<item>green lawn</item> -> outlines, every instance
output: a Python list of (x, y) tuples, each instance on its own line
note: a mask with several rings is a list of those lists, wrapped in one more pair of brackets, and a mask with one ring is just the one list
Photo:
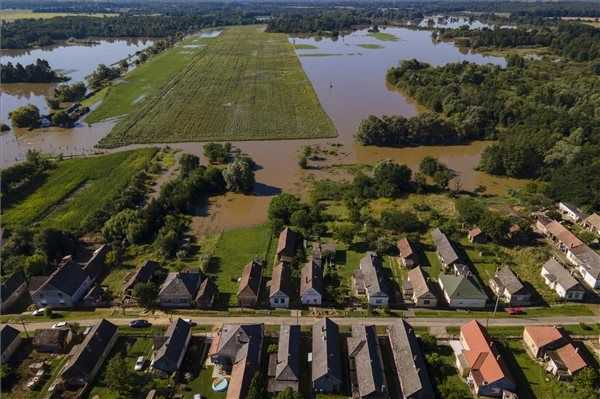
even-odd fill
[[(300, 63), (292, 45), (285, 34), (266, 33), (263, 26), (239, 26), (227, 28), (195, 55), (182, 70), (171, 74), (171, 79), (160, 85), (160, 90), (150, 93), (138, 102), (126, 118), (122, 119), (100, 143), (104, 148), (139, 143), (227, 140), (258, 140), (302, 138), (336, 137), (336, 131), (332, 122), (322, 108), (318, 98)], [(110, 104), (108, 95), (105, 103)]]
[(429, 373), (437, 389), (441, 393), (440, 397), (444, 397), (444, 393), (453, 392), (453, 398), (459, 399), (470, 399), (472, 396), (465, 381), (459, 376), (455, 364), (455, 358), (452, 349), (448, 346), (437, 346), (429, 351), (425, 349), (425, 355), (429, 362), (430, 356), (439, 356), (439, 363), (435, 366), (429, 365)]
[(398, 37), (392, 34), (384, 32), (371, 32), (367, 35), (373, 37), (378, 40), (383, 41), (398, 41), (399, 39)]
[(221, 399), (226, 397), (226, 392), (222, 393), (212, 391), (212, 377), (213, 367), (206, 367), (201, 370), (197, 378), (191, 381), (187, 386), (188, 390), (184, 393), (184, 398), (188, 399), (192, 399), (194, 394), (199, 393), (201, 394), (203, 398), (212, 399)]
[(142, 99), (159, 94), (162, 87), (193, 60), (203, 49), (202, 45), (210, 42), (213, 38), (200, 38), (196, 36), (192, 36), (185, 39), (178, 45), (152, 57), (146, 62), (137, 67), (127, 74), (123, 80), (100, 91), (86, 101), (86, 105), (90, 105), (98, 101), (102, 101), (98, 107), (86, 117), (86, 122), (93, 123), (109, 118), (120, 116), (131, 112)]
[(264, 274), (268, 274), (273, 261), (276, 238), (271, 239), (271, 230), (269, 226), (265, 224), (253, 227), (230, 230), (222, 233), (216, 247), (215, 252), (207, 272), (211, 275), (216, 276), (216, 283), (221, 294), (229, 297), (227, 303), (232, 305), (236, 303), (236, 296), (239, 285), (237, 280), (240, 276), (244, 266), (254, 258), (265, 258), (267, 262), (267, 269)]
[[(595, 313), (585, 304), (566, 304), (564, 305), (555, 305), (548, 307), (524, 308), (524, 314), (510, 315), (503, 311), (498, 311), (495, 318), (519, 318), (540, 317), (563, 316), (590, 316)], [(451, 310), (417, 310), (414, 314), (418, 317), (435, 317), (458, 318), (481, 318), (492, 317), (493, 312), (477, 311)]]
[(139, 150), (115, 153), (107, 155), (59, 161), (57, 167), (49, 172), (47, 179), (32, 194), (10, 208), (3, 211), (3, 223), (7, 226), (29, 226), (33, 224), (39, 224), (43, 227), (54, 227), (64, 229), (76, 230), (80, 228), (85, 220), (103, 207), (107, 203), (111, 201), (127, 187), (135, 173), (145, 168), (156, 152), (156, 148), (148, 148)]
[(383, 46), (376, 44), (357, 44), (357, 46), (366, 49), (379, 49), (384, 48)]

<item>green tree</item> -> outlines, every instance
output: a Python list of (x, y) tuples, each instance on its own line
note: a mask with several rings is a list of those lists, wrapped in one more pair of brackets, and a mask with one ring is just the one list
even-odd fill
[(151, 282), (141, 283), (136, 284), (133, 291), (133, 295), (138, 301), (140, 305), (147, 309), (152, 309), (155, 305), (158, 298), (159, 291), (157, 286)]
[(38, 127), (40, 123), (40, 116), (39, 109), (34, 105), (30, 104), (28, 105), (19, 107), (10, 113), (10, 117), (14, 125), (18, 128), (29, 128)]
[(223, 175), (228, 191), (248, 193), (252, 192), (255, 183), (255, 179), (253, 167), (253, 162), (248, 158), (242, 157), (236, 159), (233, 163), (229, 164), (225, 170), (223, 170)]
[(127, 230), (129, 225), (138, 222), (137, 212), (132, 209), (126, 209), (114, 215), (108, 220), (107, 220), (102, 229), (102, 235), (106, 242), (122, 241), (127, 235)]
[(448, 169), (444, 169), (444, 170), (437, 171), (433, 176), (433, 180), (437, 186), (441, 188), (442, 189), (447, 189), (451, 180), (456, 176), (452, 171)]
[(51, 119), (54, 126), (62, 127), (65, 128), (69, 128), (73, 126), (74, 125), (74, 121), (70, 118), (66, 111), (58, 111), (53, 114)]
[(136, 379), (135, 372), (128, 366), (124, 357), (120, 353), (112, 358), (109, 362), (106, 369), (104, 379), (107, 386), (113, 391), (117, 393), (119, 397), (126, 398), (131, 397), (135, 389), (135, 383)]
[(33, 276), (42, 275), (46, 272), (48, 261), (46, 254), (38, 251), (29, 257), (25, 258), (24, 267), (25, 274), (29, 276)]
[(292, 388), (288, 387), (286, 389), (278, 393), (275, 397), (275, 399), (303, 399), (303, 397), (301, 393), (294, 391)]
[(352, 223), (336, 223), (333, 228), (333, 238), (347, 245), (351, 245), (353, 242), (355, 237), (359, 230), (358, 226)]
[(479, 226), (482, 231), (495, 242), (501, 242), (506, 239), (511, 225), (510, 221), (506, 218), (493, 212), (488, 211), (483, 214), (479, 222)]
[(247, 399), (264, 399), (268, 397), (266, 389), (265, 390), (266, 385), (261, 374), (258, 370), (254, 375), (251, 381), (246, 398)]
[(410, 189), (410, 183), (412, 172), (406, 165), (399, 165), (390, 160), (383, 160), (376, 164), (373, 169), (373, 176), (376, 186), (378, 195), (386, 197), (395, 197)]
[(439, 161), (435, 157), (427, 156), (421, 160), (419, 167), (419, 171), (423, 174), (427, 176), (433, 177), (434, 174), (443, 168)]
[(75, 102), (79, 101), (84, 98), (87, 90), (86, 85), (82, 82), (70, 84), (62, 84), (57, 86), (54, 91), (54, 97), (62, 102)]
[(278, 221), (284, 225), (290, 224), (292, 214), (296, 211), (302, 208), (302, 205), (299, 198), (289, 193), (281, 193), (273, 198), (270, 203), (268, 211), (268, 216), (270, 221)]

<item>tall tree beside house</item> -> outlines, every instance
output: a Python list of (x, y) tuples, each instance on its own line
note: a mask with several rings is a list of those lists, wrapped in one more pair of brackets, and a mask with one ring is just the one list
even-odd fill
[(260, 372), (258, 370), (254, 375), (251, 382), (248, 392), (245, 399), (264, 399), (268, 397), (266, 389), (265, 390), (266, 385)]
[(286, 389), (278, 393), (275, 397), (275, 399), (303, 399), (303, 395), (298, 392), (294, 391), (291, 387), (287, 387)]
[(104, 377), (106, 385), (112, 390), (117, 393), (120, 398), (126, 398), (130, 397), (134, 391), (136, 378), (135, 372), (128, 366), (126, 361), (122, 355), (119, 354), (111, 359), (107, 366), (105, 377)]
[(158, 298), (159, 290), (155, 284), (151, 282), (141, 283), (136, 284), (133, 291), (133, 295), (138, 301), (140, 305), (146, 309), (152, 309), (155, 305)]

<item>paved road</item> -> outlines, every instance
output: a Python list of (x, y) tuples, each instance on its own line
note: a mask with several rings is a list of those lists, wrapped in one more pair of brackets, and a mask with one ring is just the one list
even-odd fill
[[(206, 316), (200, 317), (180, 316), (184, 318), (190, 318), (199, 325), (220, 325), (224, 323), (262, 323), (270, 325), (290, 324), (313, 325), (318, 318), (312, 317), (305, 317), (252, 316)], [(582, 323), (592, 324), (600, 322), (600, 316), (561, 316), (555, 317), (509, 318), (503, 318), (489, 319), (488, 326), (517, 326), (540, 325), (572, 325)], [(459, 326), (473, 319), (465, 318), (422, 318), (410, 317), (404, 319), (415, 327), (446, 327)], [(400, 318), (388, 317), (373, 317), (369, 318), (347, 317), (331, 318), (340, 325), (368, 324), (379, 325), (387, 325), (395, 323), (401, 320)], [(24, 325), (30, 331), (48, 327), (60, 320), (37, 322), (28, 322)], [(171, 322), (167, 316), (153, 317), (144, 317), (155, 325), (167, 325)], [(124, 326), (136, 318), (107, 318), (116, 325)], [(72, 320), (83, 326), (94, 325), (100, 319), (83, 319), (81, 320)], [(17, 328), (23, 330), (23, 325), (13, 324)], [(486, 319), (479, 319), (482, 324), (486, 326)]]

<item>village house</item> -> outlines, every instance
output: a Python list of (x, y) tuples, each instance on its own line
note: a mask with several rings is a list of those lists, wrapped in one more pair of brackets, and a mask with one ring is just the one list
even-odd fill
[(385, 291), (383, 278), (381, 277), (382, 269), (381, 259), (373, 252), (368, 252), (360, 261), (358, 269), (353, 274), (353, 284), (355, 292), (357, 296), (366, 296), (369, 305), (376, 306), (387, 306), (389, 301), (388, 295)]
[(82, 307), (95, 307), (106, 306), (110, 304), (110, 298), (106, 292), (99, 284), (94, 284), (84, 297), (80, 303)]
[(563, 267), (560, 263), (553, 258), (551, 258), (542, 266), (541, 273), (546, 285), (555, 291), (560, 298), (574, 301), (583, 300), (585, 294), (585, 290), (581, 284), (572, 276), (568, 270)]
[(526, 305), (530, 303), (531, 299), (531, 293), (518, 278), (508, 265), (501, 267), (489, 281), (489, 285), (494, 294), (498, 296), (502, 302), (514, 306)]
[(548, 352), (560, 348), (568, 343), (568, 338), (559, 328), (552, 326), (526, 326), (523, 331), (523, 341), (529, 355), (535, 359), (545, 359)]
[(494, 342), (489, 338), (485, 329), (475, 319), (460, 327), (460, 344), (462, 347), (462, 351), (457, 353), (457, 366), (463, 375), (467, 376), (467, 382), (471, 390), (475, 395), (493, 397), (502, 397), (505, 391), (515, 392), (516, 386), (511, 377), (498, 351)]
[(227, 392), (226, 399), (242, 399), (246, 397), (250, 384), (256, 370), (260, 369), (264, 332), (264, 325), (260, 324), (243, 325), (231, 324), (224, 324), (213, 340), (209, 352), (210, 361), (223, 372), (230, 375), (230, 379)]
[(106, 267), (105, 262), (106, 255), (110, 248), (107, 244), (102, 245), (94, 251), (90, 259), (85, 263), (83, 267), (83, 271), (89, 275), (92, 283), (100, 282), (105, 275), (107, 274), (108, 270)]
[(323, 292), (323, 271), (321, 263), (313, 257), (306, 263), (304, 265), (301, 270), (300, 293), (300, 297), (302, 305), (319, 306), (322, 304)]
[(11, 326), (3, 323), (0, 327), (0, 362), (5, 365), (10, 359), (21, 344), (20, 331)]
[(272, 276), (270, 285), (269, 302), (271, 307), (276, 308), (289, 308), (290, 304), (290, 292), (291, 278), (288, 265), (282, 262), (280, 262), (272, 268)]
[(472, 243), (483, 243), (487, 242), (487, 238), (485, 234), (483, 233), (479, 227), (474, 227), (474, 228), (468, 231), (467, 236), (468, 240)]
[(574, 265), (575, 265), (584, 282), (591, 288), (600, 288), (600, 254), (599, 254), (588, 246), (584, 244), (572, 249), (567, 254), (567, 259)]
[(475, 285), (475, 283), (469, 278), (461, 276), (446, 274), (439, 274), (438, 281), (448, 306), (454, 308), (477, 309), (485, 308), (488, 299), (485, 293)]
[(583, 226), (591, 232), (596, 234), (596, 235), (600, 236), (600, 216), (596, 213), (592, 214), (583, 220)]
[(72, 328), (68, 325), (66, 327), (60, 328), (55, 328), (39, 329), (35, 331), (33, 342), (33, 347), (37, 352), (60, 353), (68, 353), (75, 338)]
[(194, 306), (197, 293), (202, 279), (202, 274), (198, 271), (184, 271), (182, 272), (170, 272), (161, 286), (158, 295), (159, 303), (161, 307), (170, 307), (181, 308)]
[(572, 222), (577, 223), (582, 219), (583, 215), (581, 211), (574, 205), (570, 203), (566, 202), (558, 202), (558, 209), (564, 219), (568, 220)]
[(437, 296), (433, 293), (421, 267), (418, 266), (413, 269), (408, 271), (407, 275), (407, 279), (404, 285), (404, 296), (408, 299), (413, 302), (416, 307), (433, 307), (437, 306)]
[(313, 251), (313, 258), (318, 259), (323, 262), (335, 261), (336, 251), (336, 245), (333, 243), (323, 243), (317, 242), (319, 243), (314, 244)]
[(558, 249), (567, 254), (574, 248), (585, 244), (580, 240), (572, 233), (560, 223), (556, 221), (552, 221), (545, 226), (546, 230), (546, 236), (556, 245)]
[(410, 241), (406, 238), (401, 238), (397, 243), (397, 247), (399, 255), (398, 259), (401, 265), (407, 268), (411, 268), (418, 265), (418, 256)]
[(237, 295), (238, 301), (238, 305), (241, 307), (255, 307), (258, 303), (261, 285), (262, 285), (262, 264), (253, 260), (245, 266), (243, 270)]
[(588, 367), (587, 363), (580, 353), (580, 348), (571, 343), (569, 343), (555, 350), (548, 351), (547, 355), (548, 361), (545, 370), (555, 376), (560, 380), (567, 380), (572, 378), (576, 373), (584, 368)]
[(66, 308), (76, 306), (90, 288), (92, 284), (92, 280), (88, 274), (84, 272), (80, 265), (72, 261), (70, 257), (63, 262), (57, 268), (40, 287), (31, 294), (33, 303), (39, 307)]
[(340, 336), (337, 324), (328, 318), (322, 318), (312, 326), (312, 384), (313, 390), (317, 393), (331, 393), (340, 392), (343, 382), (343, 377)]
[(158, 375), (166, 377), (178, 371), (185, 356), (192, 335), (191, 324), (179, 318), (171, 323), (162, 337), (155, 337), (154, 350), (151, 361), (151, 368)]
[(85, 337), (82, 343), (74, 347), (69, 355), (69, 359), (61, 372), (60, 377), (62, 383), (67, 389), (72, 388), (78, 388), (91, 383), (114, 346), (118, 336), (118, 329), (115, 325), (103, 319), (94, 325)]
[(268, 369), (268, 392), (277, 393), (289, 388), (297, 392), (299, 389), (299, 383), (301, 375), (301, 331), (299, 325), (282, 325), (279, 332), (278, 351), (270, 354)]
[(160, 265), (158, 262), (151, 260), (147, 260), (131, 275), (123, 287), (123, 291), (125, 295), (132, 296), (133, 294), (133, 290), (137, 284), (151, 282), (156, 272), (160, 269)]
[(276, 253), (276, 262), (292, 262), (295, 260), (301, 239), (300, 235), (292, 230), (287, 226), (279, 235), (278, 243)]
[(554, 221), (543, 214), (537, 214), (536, 216), (536, 220), (535, 227), (540, 233), (547, 236), (548, 234), (547, 226)]
[(353, 398), (367, 399), (388, 398), (387, 386), (379, 342), (374, 325), (362, 325), (354, 324), (352, 327), (352, 335), (347, 339), (348, 353), (350, 361), (350, 377), (352, 388)]
[(219, 294), (218, 288), (214, 282), (209, 278), (211, 277), (206, 276), (201, 283), (199, 288), (195, 299), (195, 303), (196, 307), (203, 309), (207, 309), (213, 307), (215, 301)]
[(434, 244), (436, 248), (436, 253), (444, 269), (448, 269), (455, 263), (459, 261), (459, 257), (454, 247), (448, 238), (439, 228), (432, 229), (431, 236)]
[(24, 273), (21, 271), (17, 271), (10, 276), (0, 287), (0, 314), (7, 314), (17, 310), (18, 305), (25, 305), (28, 300), (28, 288)]
[(400, 386), (401, 395), (399, 399), (431, 399), (435, 397), (432, 384), (428, 374), (426, 362), (413, 328), (406, 321), (402, 320), (400, 322), (387, 327), (387, 333), (396, 369), (397, 378), (399, 382)]

